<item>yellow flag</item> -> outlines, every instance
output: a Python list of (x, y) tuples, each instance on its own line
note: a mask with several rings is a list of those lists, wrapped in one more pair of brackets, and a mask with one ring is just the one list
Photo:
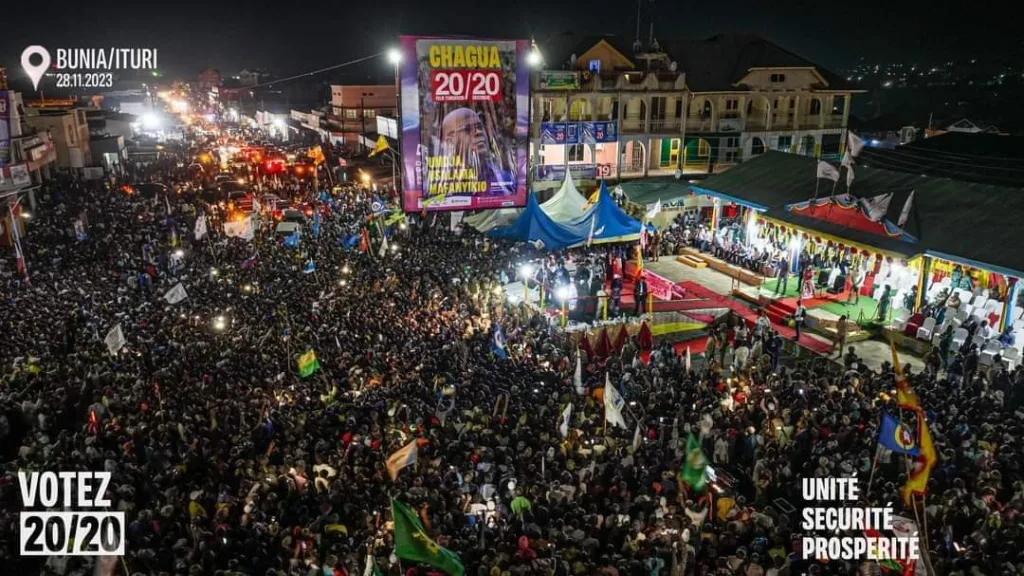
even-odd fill
[(382, 135), (379, 136), (374, 149), (370, 152), (369, 157), (372, 157), (386, 150), (391, 149), (385, 137)]

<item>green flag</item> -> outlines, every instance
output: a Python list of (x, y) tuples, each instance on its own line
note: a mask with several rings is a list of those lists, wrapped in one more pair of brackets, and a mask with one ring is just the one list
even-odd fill
[(301, 355), (298, 361), (298, 367), (300, 376), (304, 378), (314, 373), (320, 367), (314, 350), (310, 350)]
[(682, 473), (682, 481), (688, 485), (694, 492), (703, 492), (706, 487), (706, 477), (707, 459), (702, 450), (700, 444), (691, 432), (687, 441), (686, 459)]
[(440, 546), (428, 537), (415, 511), (406, 504), (392, 500), (392, 512), (394, 523), (394, 552), (397, 557), (415, 561), (429, 565), (453, 576), (464, 576), (464, 568), (458, 556), (454, 553)]

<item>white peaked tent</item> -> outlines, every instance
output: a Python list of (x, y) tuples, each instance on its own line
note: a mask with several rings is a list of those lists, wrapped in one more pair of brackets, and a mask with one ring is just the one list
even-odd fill
[(565, 179), (560, 189), (547, 201), (540, 205), (541, 209), (552, 219), (560, 223), (566, 223), (580, 218), (584, 213), (587, 200), (578, 190), (573, 182), (570, 174), (567, 170)]
[(480, 232), (485, 233), (495, 228), (506, 226), (515, 220), (521, 212), (521, 209), (513, 208), (502, 208), (500, 209), (485, 210), (463, 216), (463, 223), (474, 228)]

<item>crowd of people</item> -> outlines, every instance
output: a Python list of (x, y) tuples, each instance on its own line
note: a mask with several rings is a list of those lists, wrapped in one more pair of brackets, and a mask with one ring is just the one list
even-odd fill
[[(111, 472), (112, 507), (128, 516), (126, 554), (114, 569), (117, 574), (314, 575), (398, 574), (425, 576), (438, 570), (394, 557), (389, 503), (396, 499), (414, 508), (433, 540), (458, 555), (467, 575), (506, 575), (851, 574), (862, 568), (856, 562), (803, 560), (799, 545), (800, 477), (857, 475), (865, 485), (874, 460), (881, 412), (894, 412), (892, 367), (873, 374), (849, 355), (844, 366), (827, 362), (780, 367), (770, 326), (723, 326), (705, 360), (691, 364), (669, 344), (642, 355), (632, 342), (611, 358), (581, 357), (583, 395), (573, 389), (578, 347), (546, 318), (502, 296), (500, 279), (535, 257), (532, 247), (501, 246), (470, 233), (455, 235), (429, 215), (392, 228), (389, 251), (343, 247), (366, 223), (372, 196), (367, 190), (325, 198), (311, 188), (307, 198), (323, 215), (320, 235), (304, 234), (298, 248), (286, 247), (265, 228), (248, 242), (213, 228), (200, 240), (191, 233), (205, 205), (187, 194), (153, 199), (122, 193), (117, 187), (64, 183), (44, 195), (23, 240), (27, 279), (8, 260), (3, 267), (0, 428), (4, 478), (0, 481), (0, 534), (5, 574), (86, 574), (93, 559), (18, 557), (14, 552), (21, 501), (17, 471), (105, 470)], [(1024, 370), (991, 380), (965, 379), (953, 388), (934, 371), (909, 376), (928, 413), (940, 460), (928, 485), (926, 547), (936, 574), (1024, 574), (1024, 483), (1020, 468), (1024, 422)], [(903, 459), (883, 450), (864, 503), (901, 506), (897, 491), (906, 475)], [(700, 493), (679, 478), (691, 432), (710, 456), (721, 480)], [(624, 395), (627, 429), (606, 425), (597, 392), (608, 379)], [(385, 464), (389, 455), (416, 438), (419, 446), (417, 461), (390, 479)], [(130, 172), (172, 185), (179, 175), (173, 160)], [(321, 370), (301, 378), (296, 363), (312, 349)], [(120, 324), (126, 344), (112, 356), (103, 337)], [(495, 325), (505, 334), (507, 358), (493, 352)], [(172, 305), (164, 295), (180, 281), (188, 297)], [(566, 436), (560, 431), (561, 414), (566, 404), (575, 405)], [(86, 238), (75, 238), (73, 220), (88, 214)], [(738, 362), (726, 346), (754, 351)]]

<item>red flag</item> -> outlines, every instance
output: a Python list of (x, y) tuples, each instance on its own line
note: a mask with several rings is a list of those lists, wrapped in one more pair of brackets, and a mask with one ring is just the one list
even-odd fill
[(368, 230), (364, 227), (361, 232), (361, 236), (360, 240), (359, 249), (360, 252), (365, 253), (369, 250), (369, 235)]
[(580, 349), (586, 353), (588, 360), (593, 360), (595, 356), (594, 351), (591, 345), (589, 337), (586, 331), (582, 331), (581, 334), (580, 340), (578, 345)]
[(97, 435), (99, 430), (98, 421), (97, 417), (94, 410), (90, 410), (88, 428), (88, 432), (94, 435)]
[(620, 330), (613, 344), (612, 348), (615, 353), (619, 353), (622, 349), (628, 340), (629, 334), (624, 324)]
[(653, 349), (653, 335), (647, 322), (646, 321), (642, 323), (638, 336), (639, 343), (641, 350), (649, 351)]

